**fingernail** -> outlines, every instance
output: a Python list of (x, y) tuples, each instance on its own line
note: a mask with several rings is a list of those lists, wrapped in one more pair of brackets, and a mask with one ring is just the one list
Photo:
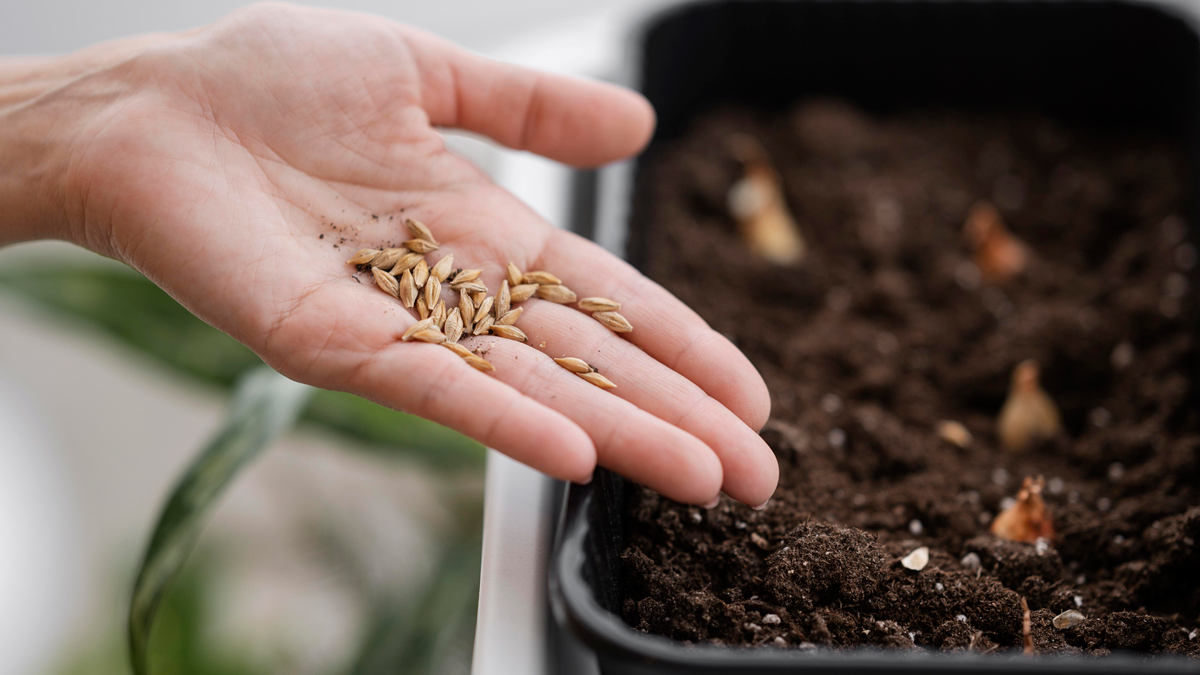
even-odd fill
[(760, 511), (765, 509), (769, 503), (769, 498), (768, 500), (757, 506), (753, 506), (752, 509), (756, 511)]
[(710, 501), (704, 504), (703, 507), (706, 509), (713, 509), (719, 504), (720, 500), (720, 496), (719, 494)]
[(586, 477), (580, 480), (572, 481), (578, 485), (587, 485), (591, 483), (593, 479), (593, 474), (588, 474)]

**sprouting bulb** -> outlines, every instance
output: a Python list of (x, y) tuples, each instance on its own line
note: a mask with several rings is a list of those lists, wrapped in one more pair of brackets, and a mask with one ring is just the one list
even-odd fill
[(1026, 477), (1014, 503), (995, 517), (991, 525), (991, 533), (1003, 539), (1028, 543), (1036, 543), (1040, 540), (1050, 542), (1055, 534), (1053, 524), (1041, 495), (1045, 480), (1040, 475), (1036, 480), (1030, 477)]
[(1021, 274), (1027, 266), (1030, 255), (1028, 247), (1006, 228), (998, 210), (990, 202), (981, 201), (973, 205), (964, 223), (964, 234), (974, 252), (974, 261), (984, 281), (995, 284), (1003, 283)]
[(775, 264), (786, 265), (797, 263), (803, 259), (807, 249), (805, 241), (786, 204), (779, 174), (771, 164), (765, 151), (756, 139), (743, 134), (737, 134), (728, 138), (728, 147), (743, 166), (743, 175), (730, 189), (727, 195), (728, 208), (737, 223), (741, 237), (754, 254)]
[(1018, 364), (1014, 369), (1007, 399), (998, 417), (997, 430), (1002, 446), (1007, 450), (1017, 452), (1025, 450), (1035, 443), (1058, 435), (1062, 429), (1059, 411), (1051, 398), (1040, 386), (1038, 363), (1033, 360), (1027, 360)]

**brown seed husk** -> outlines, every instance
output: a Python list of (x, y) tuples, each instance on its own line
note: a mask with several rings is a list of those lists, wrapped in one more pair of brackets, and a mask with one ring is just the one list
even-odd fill
[(431, 317), (431, 313), (427, 305), (423, 296), (417, 298), (416, 307), (421, 320)]
[(509, 339), (521, 342), (527, 342), (528, 338), (522, 330), (514, 326), (500, 325), (493, 324), (490, 329), (493, 334), (503, 338)]
[(405, 218), (405, 225), (414, 238), (424, 240), (431, 243), (436, 247), (438, 243), (430, 229), (423, 223), (411, 218)]
[(434, 319), (437, 326), (444, 331), (444, 325), (448, 315), (447, 311), (447, 307), (444, 300), (440, 300), (434, 311), (430, 313)]
[(504, 325), (515, 325), (515, 323), (523, 311), (523, 308), (518, 307), (507, 312), (495, 320), (495, 324)]
[(352, 258), (347, 261), (347, 264), (356, 265), (362, 265), (370, 263), (381, 251), (378, 249), (365, 248), (359, 250)]
[(522, 284), (523, 274), (518, 267), (511, 262), (508, 262), (506, 270), (507, 280), (512, 287)]
[(523, 302), (533, 296), (536, 292), (538, 288), (538, 284), (521, 284), (512, 287), (510, 291), (510, 302), (513, 303)]
[(462, 345), (452, 342), (445, 342), (441, 344), (461, 357), (467, 358), (475, 355), (472, 352)]
[(394, 276), (398, 276), (406, 270), (409, 270), (416, 266), (420, 261), (424, 259), (422, 255), (411, 251), (402, 255), (395, 265), (390, 271)]
[(371, 262), (371, 266), (389, 270), (394, 267), (401, 257), (408, 253), (408, 250), (404, 248), (388, 248), (381, 251)]
[(561, 358), (555, 358), (554, 361), (559, 365), (573, 373), (578, 374), (593, 372), (591, 366), (582, 360), (574, 357), (565, 357)]
[(426, 318), (415, 323), (406, 330), (402, 337), (402, 341), (407, 342), (412, 340), (415, 334), (433, 327), (435, 322), (432, 318)]
[(475, 355), (473, 355), (463, 358), (467, 363), (478, 370), (485, 372), (490, 372), (495, 370), (495, 368), (491, 363), (480, 357)]
[(616, 388), (616, 385), (598, 372), (588, 372), (586, 373), (577, 373), (577, 376), (594, 385), (603, 389), (607, 390)]
[(460, 285), (477, 280), (481, 274), (482, 270), (480, 269), (461, 269), (452, 277), (451, 282), (452, 285)]
[(431, 253), (439, 248), (437, 244), (423, 239), (411, 239), (404, 242), (404, 246), (413, 251), (422, 254)]
[(444, 282), (453, 270), (453, 254), (449, 254), (444, 257), (435, 264), (430, 270), (430, 276), (436, 279), (440, 282)]
[(411, 270), (405, 270), (402, 275), (399, 284), (399, 298), (407, 308), (412, 308), (415, 304), (418, 292), (415, 285)]
[(430, 271), (427, 263), (423, 258), (412, 270), (415, 284), (419, 288), (423, 288), (430, 276)]
[(557, 276), (549, 272), (543, 271), (534, 271), (525, 273), (522, 277), (521, 284), (534, 284), (543, 285), (547, 284), (554, 285), (560, 285), (562, 282)]
[(577, 298), (575, 293), (565, 286), (558, 284), (546, 284), (538, 286), (537, 293), (538, 297), (553, 302), (561, 304), (567, 304), (575, 302)]
[(425, 285), (425, 296), (428, 306), (435, 306), (440, 299), (441, 289), (441, 283), (434, 283)]
[(620, 333), (631, 332), (633, 327), (623, 316), (615, 312), (596, 312), (591, 315), (603, 325), (613, 331)]
[(487, 290), (485, 284), (482, 290), (478, 290), (470, 291), (471, 300), (475, 307), (479, 307), (487, 297)]
[(446, 318), (443, 331), (446, 336), (448, 342), (455, 343), (460, 339), (463, 333), (463, 323), (460, 312), (458, 308), (453, 308)]
[(417, 341), (435, 344), (441, 344), (446, 342), (447, 336), (435, 328), (431, 327), (413, 334), (412, 340)]
[(373, 268), (371, 270), (377, 286), (394, 297), (399, 297), (399, 288), (396, 279), (391, 275), (378, 268)]
[(610, 299), (599, 297), (588, 297), (580, 300), (578, 304), (580, 309), (584, 311), (597, 312), (610, 312), (620, 310), (621, 304)]
[(500, 289), (495, 297), (494, 313), (497, 318), (502, 316), (509, 311), (511, 302), (511, 297), (508, 279), (502, 281)]
[(483, 302), (478, 307), (474, 316), (474, 321), (476, 322), (480, 321), (483, 317), (489, 315), (491, 312), (492, 307), (494, 303), (494, 298), (489, 296), (485, 298)]
[(458, 308), (463, 319), (464, 327), (465, 331), (470, 332), (474, 325), (474, 314), (475, 306), (468, 293), (460, 290), (459, 297)]
[(481, 321), (476, 323), (473, 332), (474, 335), (484, 335), (489, 329), (493, 328), (494, 320), (492, 316), (489, 315), (484, 317)]
[(457, 291), (470, 293), (483, 292), (487, 290), (485, 284), (475, 281), (459, 284), (451, 283), (451, 289)]

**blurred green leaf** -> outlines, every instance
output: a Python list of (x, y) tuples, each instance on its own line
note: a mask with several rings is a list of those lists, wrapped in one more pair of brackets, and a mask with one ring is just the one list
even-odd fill
[(143, 675), (149, 672), (147, 659), (150, 634), (156, 612), (169, 585), (177, 577), (198, 537), (207, 515), (217, 498), (239, 470), (292, 426), (313, 390), (285, 378), (263, 366), (246, 375), (237, 386), (226, 424), (186, 471), (174, 489), (157, 523), (135, 584), (130, 605), (128, 630), (132, 665), (135, 673)]
[[(96, 266), (61, 269), (36, 268), (0, 269), (0, 287), (65, 315), (93, 323), (129, 347), (174, 370), (210, 384), (229, 388), (241, 374), (262, 362), (243, 344), (198, 319), (146, 278), (126, 268)], [(442, 469), (481, 467), (485, 454), (482, 445), (444, 427), (418, 417), (388, 409), (355, 396), (339, 392), (318, 391), (303, 414), (303, 419), (364, 442), (383, 455), (401, 455)]]

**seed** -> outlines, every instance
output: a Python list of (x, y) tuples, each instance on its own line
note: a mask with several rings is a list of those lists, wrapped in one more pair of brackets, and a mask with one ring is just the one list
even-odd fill
[(534, 271), (525, 273), (522, 277), (521, 283), (526, 284), (534, 284), (543, 285), (547, 284), (554, 285), (560, 285), (562, 282), (558, 277), (551, 273), (544, 271)]
[(936, 426), (936, 432), (938, 437), (963, 449), (969, 448), (973, 441), (973, 436), (969, 430), (960, 422), (952, 420), (940, 420)]
[(1076, 610), (1068, 610), (1052, 618), (1052, 624), (1056, 629), (1063, 630), (1074, 627), (1083, 621), (1086, 617), (1081, 613)]
[(573, 373), (578, 374), (593, 372), (591, 366), (582, 360), (574, 357), (565, 357), (561, 358), (555, 358), (554, 361), (559, 365)]
[(361, 265), (370, 263), (381, 251), (377, 249), (365, 248), (359, 250), (352, 258), (347, 261), (347, 264), (356, 265)]
[(523, 311), (523, 308), (517, 308), (509, 311), (495, 320), (495, 324), (504, 325), (515, 325), (515, 323)]
[(419, 316), (423, 319), (430, 318), (431, 313), (423, 296), (420, 296), (417, 301), (416, 306)]
[(510, 302), (513, 303), (523, 302), (533, 296), (536, 292), (538, 288), (538, 284), (521, 284), (512, 287), (510, 291)]
[(576, 301), (576, 294), (568, 288), (560, 284), (545, 284), (538, 287), (537, 292), (538, 297), (560, 304), (568, 304)]
[(926, 567), (929, 561), (929, 548), (922, 546), (914, 550), (900, 560), (901, 565), (907, 569), (919, 572)]
[(464, 324), (464, 330), (470, 332), (474, 323), (475, 307), (468, 293), (460, 290), (459, 297), (458, 308)]
[(514, 326), (504, 325), (497, 325), (493, 324), (490, 329), (493, 334), (503, 338), (514, 340), (521, 342), (527, 342), (528, 338), (522, 330)]
[(445, 321), (444, 328), (444, 333), (448, 342), (454, 343), (460, 339), (463, 333), (463, 322), (458, 308), (454, 308), (450, 312)]
[(425, 285), (425, 296), (428, 305), (435, 306), (440, 298), (441, 288), (441, 283), (435, 283)]
[(458, 284), (451, 282), (451, 289), (457, 291), (470, 293), (483, 292), (487, 290), (485, 284), (475, 281)]
[(399, 287), (395, 278), (391, 275), (378, 268), (372, 268), (372, 272), (377, 286), (394, 297), (399, 297)]
[(997, 420), (997, 431), (1003, 447), (1008, 450), (1018, 452), (1028, 449), (1037, 443), (1057, 436), (1062, 430), (1060, 413), (1052, 398), (1042, 389), (1039, 379), (1039, 366), (1035, 360), (1027, 360), (1020, 363), (1014, 368), (1007, 398)]
[(476, 290), (470, 291), (470, 295), (472, 302), (475, 307), (479, 307), (487, 297), (487, 290), (486, 286), (483, 286), (482, 290)]
[(402, 337), (402, 341), (407, 342), (412, 340), (415, 334), (424, 330), (430, 329), (435, 323), (432, 318), (426, 318), (415, 323), (406, 330)]
[(503, 280), (499, 291), (496, 296), (494, 314), (499, 318), (509, 311), (511, 302), (511, 297), (508, 280)]
[(1036, 480), (1031, 477), (1025, 477), (1015, 501), (994, 518), (989, 529), (996, 536), (1006, 540), (1030, 543), (1036, 543), (1039, 539), (1052, 540), (1055, 532), (1052, 520), (1041, 494), (1045, 483), (1043, 477), (1039, 476)]
[[(402, 275), (399, 285), (399, 297), (406, 307), (411, 308), (414, 306), (418, 292), (412, 275), (411, 270), (405, 270)], [(429, 305), (428, 300), (426, 296), (427, 306)]]
[(519, 268), (510, 261), (507, 265), (507, 279), (509, 282), (510, 286), (516, 286), (522, 283), (523, 275)]
[(388, 248), (381, 251), (371, 262), (371, 266), (389, 270), (395, 266), (398, 261), (409, 251), (404, 248)]
[(451, 279), (452, 286), (458, 285), (470, 282), (476, 281), (479, 277), (482, 271), (481, 269), (460, 269), (455, 273)]
[(752, 543), (759, 548), (763, 550), (770, 548), (770, 543), (766, 538), (756, 532), (753, 532), (750, 537)]
[(493, 328), (494, 320), (491, 315), (486, 316), (480, 321), (476, 323), (473, 331), (473, 335), (484, 335), (489, 329)]
[(431, 327), (413, 334), (411, 340), (437, 344), (441, 344), (447, 341), (447, 336), (435, 328)]
[(405, 225), (414, 238), (426, 241), (433, 244), (436, 248), (437, 241), (428, 227), (423, 223), (411, 218), (406, 218)]
[(616, 385), (598, 372), (588, 372), (586, 373), (576, 373), (579, 377), (592, 384), (603, 389), (607, 390), (616, 388)]
[(494, 303), (494, 298), (489, 296), (485, 298), (483, 302), (478, 307), (474, 316), (474, 321), (476, 322), (480, 321), (483, 317), (491, 313), (491, 310)]
[(412, 270), (415, 284), (419, 288), (424, 287), (430, 276), (430, 271), (427, 263), (423, 258)]
[(416, 266), (420, 261), (424, 259), (422, 255), (411, 251), (402, 255), (395, 265), (390, 271), (394, 276), (398, 276), (406, 270), (409, 270)]
[(423, 239), (411, 239), (404, 242), (404, 246), (413, 251), (422, 254), (433, 252), (439, 248), (437, 244)]
[(591, 315), (604, 326), (615, 332), (623, 333), (632, 331), (632, 325), (621, 315), (615, 312), (596, 312)]
[(444, 324), (448, 315), (445, 302), (444, 300), (440, 300), (437, 306), (433, 312), (431, 312), (431, 316), (434, 318), (438, 328), (444, 330)]
[(454, 342), (445, 342), (441, 344), (461, 357), (467, 358), (475, 355), (472, 352), (463, 346)]
[(579, 300), (579, 308), (584, 311), (594, 312), (599, 311), (609, 312), (619, 310), (622, 304), (606, 298), (596, 297), (590, 297)]
[(476, 369), (485, 372), (490, 372), (495, 370), (494, 366), (491, 363), (480, 357), (475, 355), (464, 357), (464, 359), (467, 363)]
[(452, 270), (453, 260), (453, 254), (449, 254), (444, 257), (433, 266), (430, 271), (430, 276), (436, 279), (440, 282), (445, 282)]

